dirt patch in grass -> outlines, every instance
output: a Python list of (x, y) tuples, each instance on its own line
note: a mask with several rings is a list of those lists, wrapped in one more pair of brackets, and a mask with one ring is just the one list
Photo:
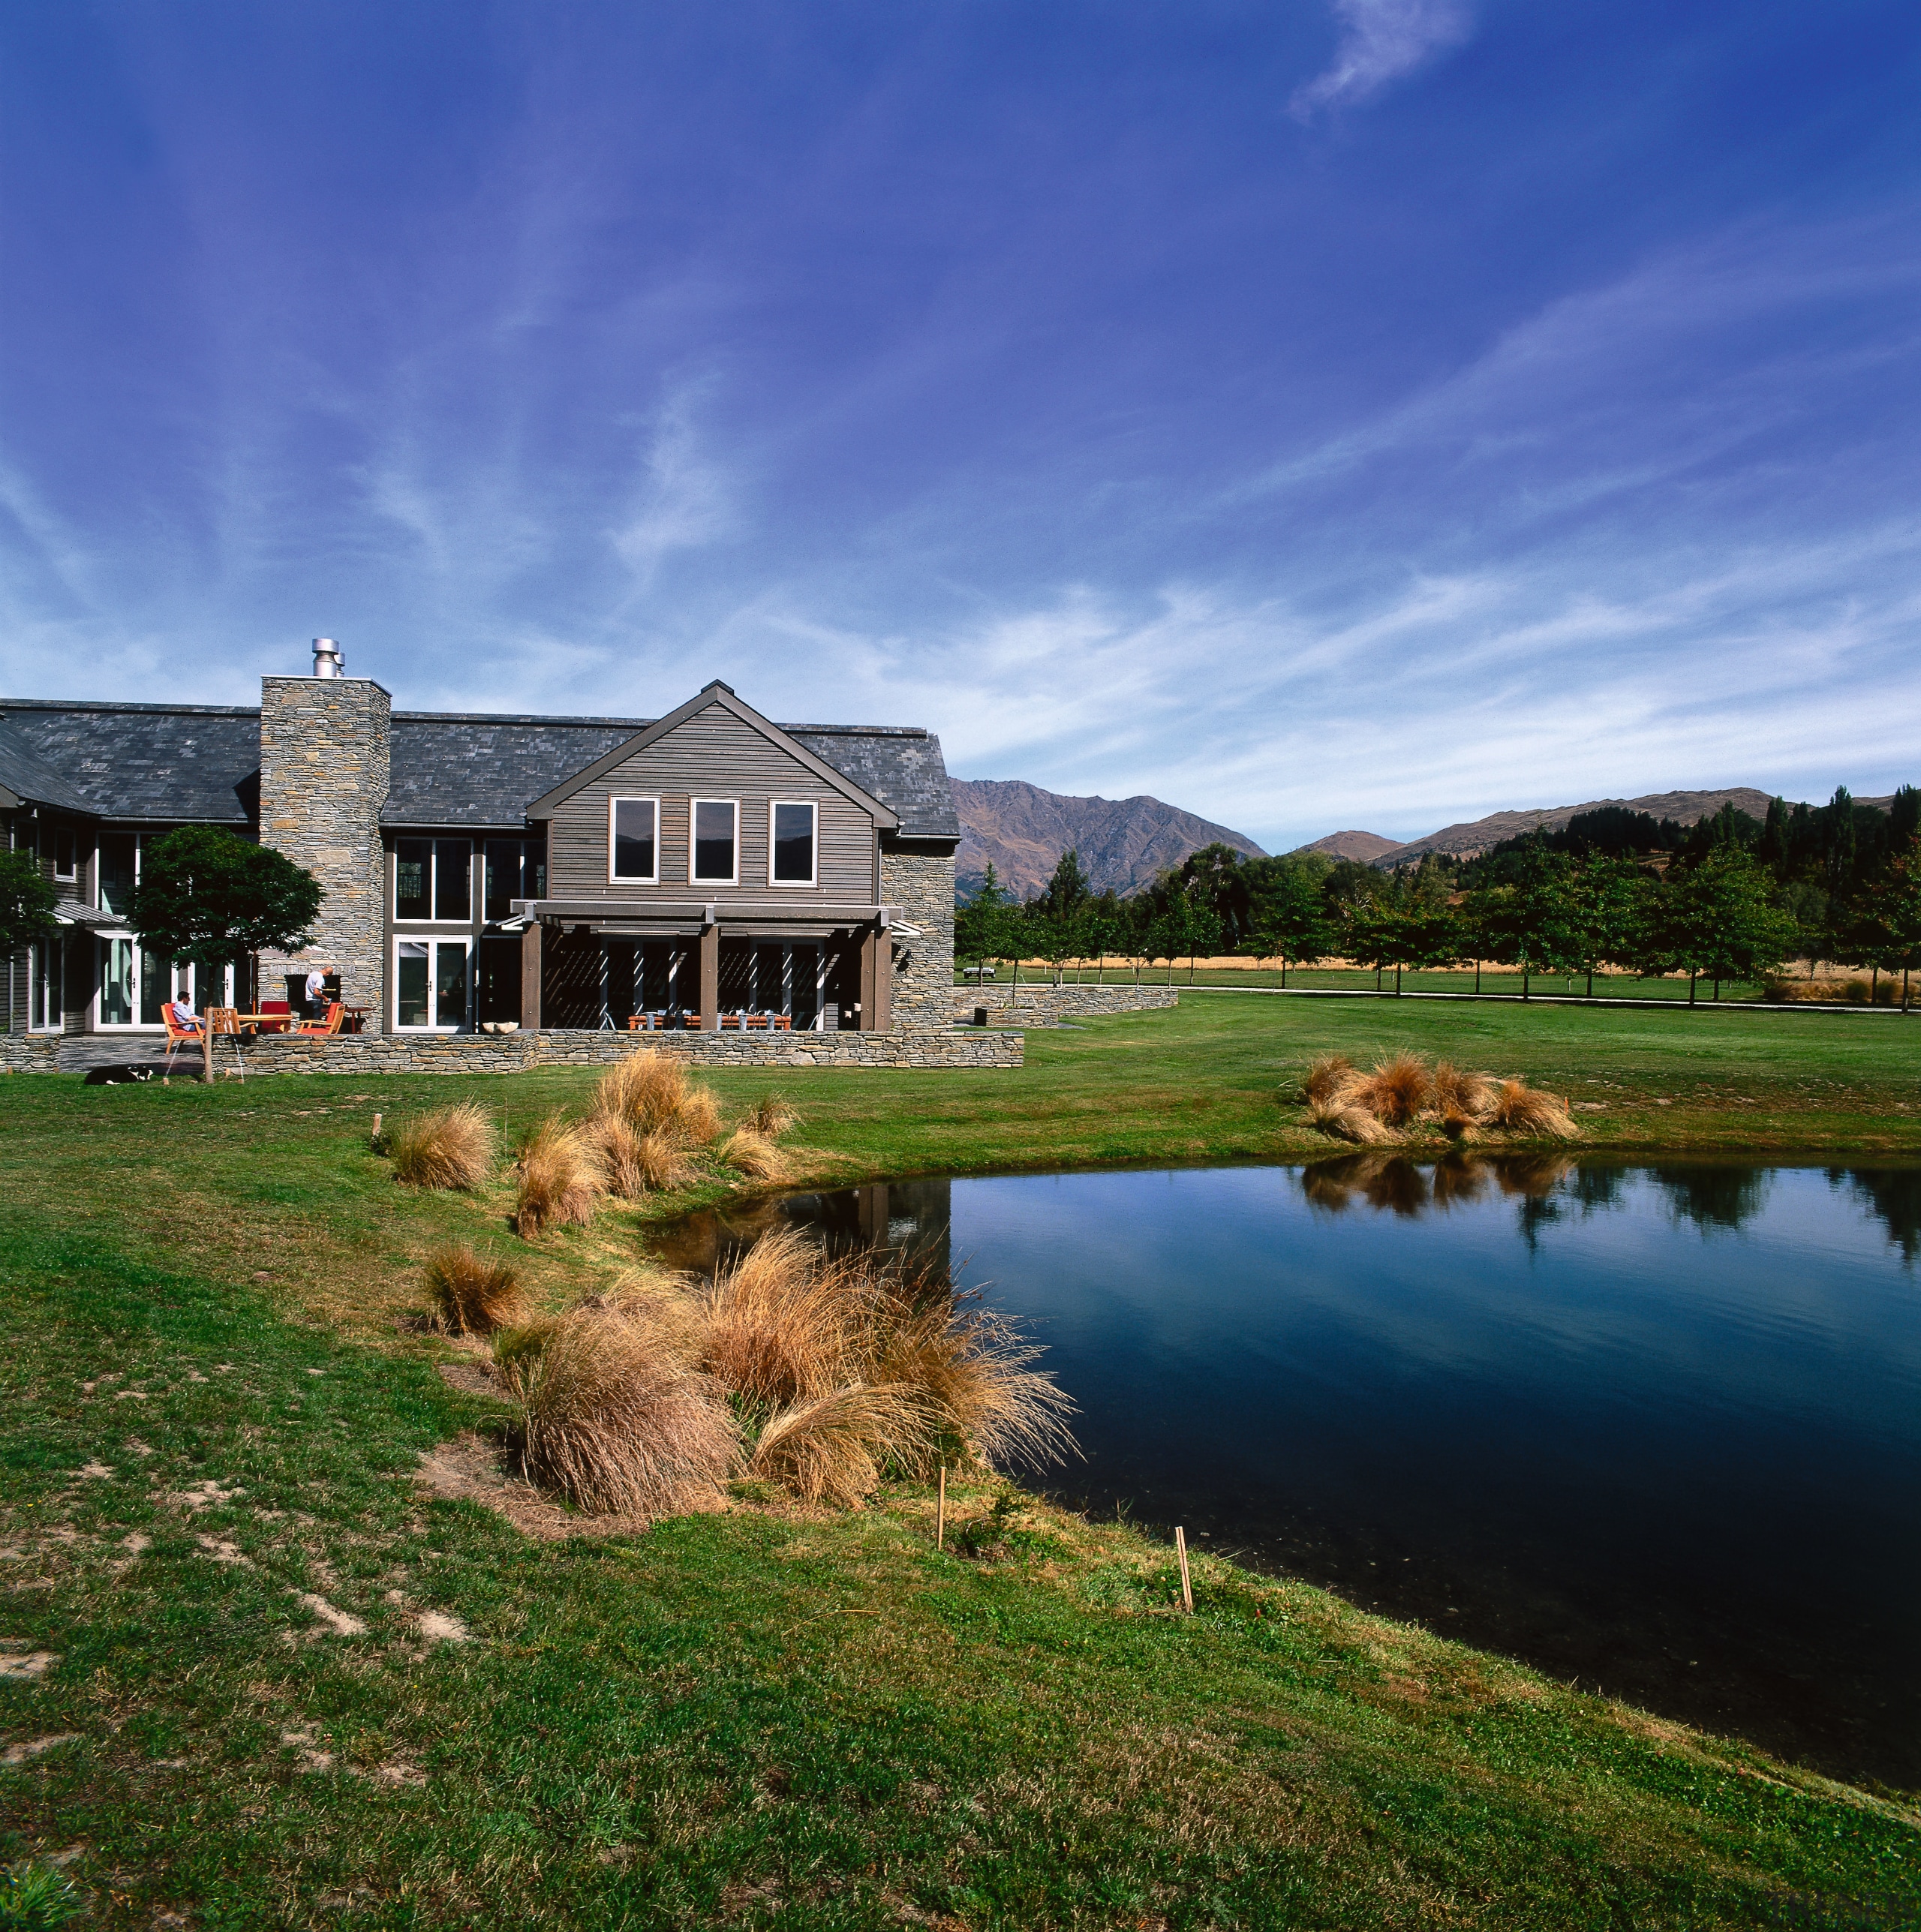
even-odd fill
[(652, 1527), (648, 1518), (624, 1514), (585, 1516), (569, 1510), (543, 1495), (513, 1471), (506, 1451), (470, 1432), (464, 1432), (421, 1456), (415, 1480), (436, 1498), (473, 1502), (501, 1516), (525, 1534), (543, 1541), (644, 1534)]

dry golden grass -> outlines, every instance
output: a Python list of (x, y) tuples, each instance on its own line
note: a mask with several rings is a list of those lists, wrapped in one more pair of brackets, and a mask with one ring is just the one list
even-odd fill
[(1425, 1062), (1417, 1055), (1404, 1053), (1378, 1062), (1371, 1073), (1348, 1089), (1348, 1102), (1364, 1110), (1385, 1125), (1398, 1128), (1406, 1125), (1426, 1109), (1432, 1094), (1433, 1080)]
[(443, 1247), (431, 1256), (424, 1267), (422, 1281), (429, 1300), (433, 1324), (443, 1333), (457, 1336), (485, 1335), (525, 1321), (528, 1312), (525, 1299), (513, 1269), (483, 1260), (462, 1243)]
[(755, 1403), (775, 1408), (827, 1393), (849, 1378), (868, 1312), (860, 1305), (868, 1284), (827, 1260), (792, 1228), (768, 1233), (717, 1275), (708, 1300), (708, 1366), (729, 1389)]
[(1399, 1137), (1366, 1107), (1344, 1098), (1333, 1098), (1315, 1106), (1312, 1112), (1315, 1123), (1331, 1135), (1366, 1146), (1393, 1143)]
[(419, 1188), (434, 1189), (472, 1189), (481, 1185), (492, 1173), (496, 1158), (495, 1125), (491, 1112), (479, 1103), (468, 1100), (412, 1117), (393, 1129), (387, 1143), (397, 1179)]
[(801, 1117), (797, 1110), (782, 1095), (777, 1092), (763, 1095), (747, 1113), (744, 1125), (757, 1134), (769, 1139), (777, 1139), (798, 1123)]
[(780, 1483), (805, 1501), (852, 1507), (873, 1492), (888, 1466), (918, 1468), (926, 1465), (939, 1444), (939, 1426), (917, 1391), (898, 1386), (855, 1384), (782, 1408), (769, 1417), (760, 1432), (750, 1464), (754, 1474)]
[(993, 1467), (1015, 1458), (1036, 1463), (1057, 1459), (1075, 1447), (1066, 1422), (1072, 1405), (1048, 1375), (1030, 1366), (1037, 1355), (1003, 1319), (885, 1254), (829, 1257), (789, 1229), (769, 1233), (718, 1275), (707, 1303), (706, 1366), (752, 1408), (768, 1411), (755, 1465), (812, 1501), (867, 1493), (885, 1467), (926, 1475), (941, 1454)]
[(1310, 1105), (1318, 1109), (1325, 1104), (1338, 1102), (1339, 1097), (1360, 1080), (1360, 1075), (1345, 1054), (1332, 1053), (1320, 1057), (1311, 1063), (1303, 1083), (1303, 1094)]
[(719, 1155), (723, 1163), (748, 1179), (776, 1183), (792, 1178), (792, 1164), (769, 1137), (748, 1125), (737, 1128), (720, 1147)]
[(596, 1149), (605, 1176), (608, 1194), (621, 1199), (636, 1200), (650, 1190), (641, 1155), (642, 1136), (627, 1119), (618, 1115), (596, 1115), (582, 1125), (582, 1133)]
[(669, 1055), (643, 1049), (611, 1066), (597, 1084), (592, 1110), (597, 1119), (622, 1120), (639, 1137), (663, 1131), (690, 1145), (705, 1146), (717, 1137), (721, 1125), (719, 1106), (711, 1091), (691, 1080), (682, 1063)]
[(630, 1512), (654, 1518), (712, 1504), (739, 1462), (739, 1426), (711, 1379), (687, 1370), (649, 1323), (618, 1311), (582, 1308), (561, 1317), (549, 1326), (539, 1348), (517, 1357), (511, 1381), (522, 1408), (521, 1458), (528, 1478), (592, 1513)]
[(1496, 1084), (1488, 1076), (1460, 1069), (1448, 1060), (1438, 1061), (1433, 1070), (1430, 1104), (1445, 1123), (1451, 1118), (1470, 1124), (1484, 1117), (1491, 1110), (1496, 1095)]
[(524, 1239), (534, 1239), (551, 1227), (589, 1224), (608, 1183), (600, 1150), (587, 1130), (555, 1113), (543, 1120), (524, 1142), (516, 1170), (519, 1188), (513, 1221)]
[(1557, 1097), (1529, 1088), (1520, 1080), (1503, 1080), (1486, 1117), (1489, 1124), (1508, 1132), (1547, 1135), (1565, 1139), (1578, 1138), (1579, 1130), (1563, 1103)]

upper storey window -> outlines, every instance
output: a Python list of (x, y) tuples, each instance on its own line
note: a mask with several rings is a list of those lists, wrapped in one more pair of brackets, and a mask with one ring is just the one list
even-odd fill
[(66, 828), (44, 828), (45, 850), (50, 859), (55, 878), (62, 880), (74, 880), (77, 875), (77, 840), (74, 830)]
[(816, 807), (813, 803), (775, 801), (770, 804), (770, 846), (772, 855), (771, 882), (783, 885), (812, 885), (816, 883)]
[(738, 803), (730, 800), (695, 799), (692, 802), (693, 817), (690, 882), (699, 883), (735, 883), (737, 879), (738, 826)]
[(489, 839), (484, 843), (483, 918), (490, 924), (510, 918), (514, 900), (539, 900), (546, 897), (546, 843), (544, 839)]
[(658, 855), (659, 801), (656, 798), (615, 798), (609, 800), (610, 880), (652, 884), (659, 883)]
[(472, 842), (467, 839), (407, 839), (395, 841), (394, 915), (396, 920), (465, 923), (472, 921)]

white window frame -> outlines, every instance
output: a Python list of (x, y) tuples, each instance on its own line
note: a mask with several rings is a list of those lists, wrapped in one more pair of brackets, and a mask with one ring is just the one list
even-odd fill
[[(398, 847), (402, 839), (397, 835), (392, 851), (393, 862), (389, 897), (395, 926), (413, 930), (473, 924), (473, 904), (477, 889), (484, 896), (484, 842), (468, 835), (464, 841), (468, 848), (468, 910), (459, 918), (441, 918), (432, 911), (437, 903), (438, 846), (443, 843), (457, 845), (463, 842), (459, 834), (404, 834), (406, 842), (425, 842), (430, 847), (428, 867), (426, 899), (430, 911), (425, 917), (402, 916), (398, 911)], [(476, 864), (482, 876), (476, 885)]]
[[(817, 886), (819, 876), (819, 803), (813, 800), (769, 799), (768, 810), (767, 874), (770, 889), (807, 889)], [(777, 814), (778, 808), (783, 806), (803, 807), (812, 815), (810, 837), (810, 871), (805, 880), (779, 879), (775, 875)]]
[[(688, 825), (687, 867), (688, 882), (691, 885), (738, 885), (741, 853), (740, 800), (736, 798), (690, 798)], [(729, 876), (725, 878), (697, 876), (696, 867), (698, 844), (698, 809), (705, 804), (728, 806), (732, 814), (733, 867)]]
[[(164, 1030), (164, 1022), (148, 1022), (138, 1018), (146, 991), (146, 950), (129, 928), (98, 933), (93, 983), (89, 1002), (92, 1029), (107, 1034), (134, 1033), (158, 1034)], [(235, 969), (230, 963), (216, 970), (219, 998), (206, 999), (200, 970), (191, 962), (161, 961), (161, 969), (167, 976), (165, 1003), (170, 1002), (184, 977), (187, 995), (196, 1012), (203, 1014), (208, 1005), (235, 1005)], [(104, 975), (111, 945), (118, 941), (131, 945), (133, 970), (130, 984), (131, 1006), (135, 1017), (126, 1021), (107, 1021), (104, 1017)]]
[[(658, 885), (661, 882), (662, 831), (662, 801), (659, 796), (651, 795), (616, 795), (609, 798), (607, 876), (611, 885)], [(646, 803), (653, 805), (654, 815), (654, 868), (651, 875), (645, 877), (618, 874), (615, 869), (616, 849), (615, 816), (617, 806), (623, 804)], [(690, 841), (689, 864), (692, 866), (692, 848)]]
[[(29, 949), (28, 977), (29, 1032), (38, 1035), (64, 1032), (65, 1005), (66, 942), (65, 931), (34, 942)], [(40, 1011), (41, 989), (47, 975), (46, 963), (50, 952), (56, 952), (59, 959), (60, 1005), (50, 1021)]]
[[(449, 1034), (458, 1032), (466, 1022), (467, 1001), (471, 997), (476, 961), (473, 936), (442, 933), (410, 933), (395, 936), (392, 949), (392, 1024), (395, 1032), (413, 1034)], [(428, 948), (427, 993), (431, 1020), (425, 1026), (404, 1025), (399, 1019), (400, 992), (398, 968), (401, 948), (407, 945), (420, 945)], [(452, 1023), (440, 1020), (437, 1003), (437, 958), (433, 949), (443, 945), (461, 947), (467, 959), (461, 1012)]]

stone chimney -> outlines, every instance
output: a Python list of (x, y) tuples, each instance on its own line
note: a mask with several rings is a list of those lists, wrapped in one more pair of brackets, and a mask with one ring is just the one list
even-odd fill
[(345, 1002), (368, 1007), (367, 1032), (385, 1030), (384, 864), (379, 822), (389, 783), (390, 694), (371, 680), (345, 677), (338, 668), (338, 647), (323, 669), (317, 645), (314, 676), (263, 678), (260, 716), (260, 840), (314, 873), (324, 890), (313, 947), (292, 959), (263, 954), (260, 957), (261, 996), (278, 997), (284, 974), (320, 963), (338, 966)]

